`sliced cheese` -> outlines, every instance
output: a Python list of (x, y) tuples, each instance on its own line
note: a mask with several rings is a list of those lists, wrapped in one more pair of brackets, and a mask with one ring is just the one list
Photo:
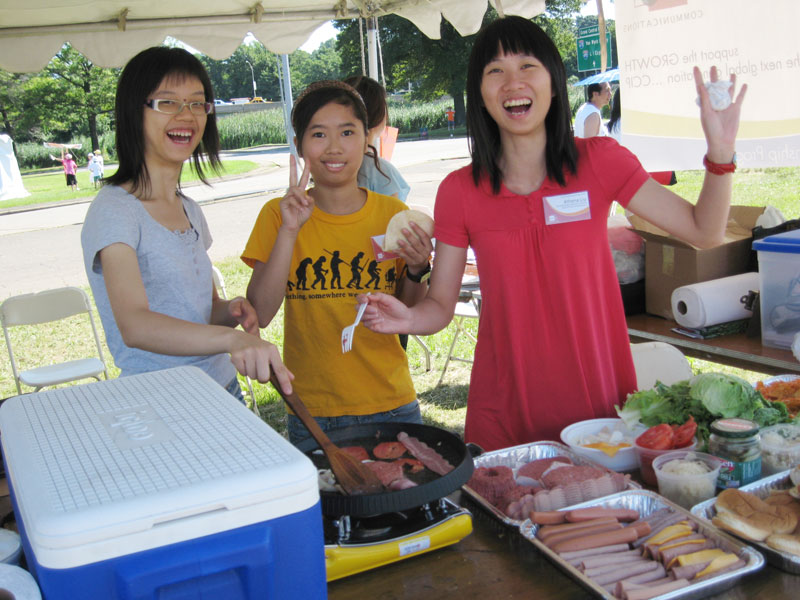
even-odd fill
[(692, 534), (694, 530), (689, 526), (687, 521), (682, 521), (678, 523), (667, 527), (658, 532), (645, 542), (645, 545), (652, 545), (657, 546), (669, 541)]
[(711, 574), (736, 562), (738, 558), (734, 553), (726, 553), (721, 556), (714, 558), (706, 568), (696, 574), (694, 578), (699, 578)]
[(723, 550), (717, 548), (715, 549), (707, 549), (678, 556), (677, 561), (680, 566), (684, 566), (713, 561), (715, 558), (720, 557), (726, 554)]
[(611, 444), (607, 442), (593, 442), (595, 443), (583, 444), (583, 447), (601, 450), (610, 457), (614, 457), (620, 450), (624, 448), (631, 447), (631, 444), (623, 442), (618, 444)]

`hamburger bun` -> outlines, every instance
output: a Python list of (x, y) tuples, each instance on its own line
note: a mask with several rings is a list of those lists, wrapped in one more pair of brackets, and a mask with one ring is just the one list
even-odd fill
[(413, 221), (426, 232), (429, 236), (433, 236), (434, 230), (434, 222), (432, 218), (423, 212), (412, 209), (400, 211), (392, 217), (388, 224), (383, 243), (383, 250), (389, 252), (396, 252), (400, 249), (399, 240), (407, 240), (402, 232), (402, 229), (410, 229), (409, 223)]
[(768, 546), (776, 550), (789, 553), (796, 556), (800, 556), (800, 536), (796, 535), (776, 534), (772, 534), (765, 540)]
[(717, 514), (712, 520), (713, 524), (721, 528), (751, 540), (758, 541), (763, 541), (772, 534), (787, 534), (793, 532), (798, 523), (798, 517), (790, 507), (769, 504), (752, 494), (735, 489), (727, 489), (719, 494), (715, 503), (715, 507)]

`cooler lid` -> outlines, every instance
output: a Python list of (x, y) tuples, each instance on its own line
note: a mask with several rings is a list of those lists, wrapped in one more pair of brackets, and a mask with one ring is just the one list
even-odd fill
[(755, 240), (752, 245), (753, 249), (760, 251), (800, 254), (800, 229), (783, 233), (772, 235), (759, 240)]
[(31, 545), (49, 548), (65, 548), (136, 534), (147, 535), (159, 525), (167, 524), (182, 523), (179, 535), (190, 540), (198, 535), (200, 519), (215, 519), (228, 529), (299, 512), (317, 504), (319, 497), (316, 468), (310, 460), (197, 367), (178, 368), (13, 397), (0, 406), (0, 432), (13, 490)]

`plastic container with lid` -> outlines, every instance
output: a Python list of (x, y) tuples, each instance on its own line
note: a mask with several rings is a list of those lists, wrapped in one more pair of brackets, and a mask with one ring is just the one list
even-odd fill
[(713, 497), (716, 493), (717, 481), (720, 469), (724, 461), (715, 456), (706, 453), (691, 451), (679, 450), (668, 452), (657, 457), (652, 464), (658, 483), (658, 490), (661, 495), (681, 506), (688, 509), (697, 504)]
[(690, 444), (678, 449), (672, 448), (664, 450), (658, 450), (646, 448), (634, 442), (634, 447), (639, 465), (641, 478), (644, 483), (654, 487), (658, 485), (658, 481), (653, 468), (653, 463), (655, 459), (662, 455), (673, 452), (677, 450), (682, 450), (686, 451), (695, 449), (697, 445), (697, 441), (695, 437)]
[(763, 429), (760, 433), (760, 441), (762, 464), (762, 476), (770, 475), (793, 468), (800, 464), (800, 426), (792, 424), (778, 424)]
[(759, 267), (762, 340), (763, 345), (782, 348), (790, 348), (794, 337), (800, 330), (800, 229), (766, 237), (752, 242), (753, 249), (757, 250)]
[(720, 458), (724, 461), (719, 473), (718, 482), (718, 487), (723, 489), (730, 488), (737, 488), (755, 481), (761, 477), (761, 455), (759, 427), (755, 422), (749, 420), (737, 418), (724, 418), (713, 421), (710, 426), (711, 433), (708, 443), (708, 449), (709, 453)]

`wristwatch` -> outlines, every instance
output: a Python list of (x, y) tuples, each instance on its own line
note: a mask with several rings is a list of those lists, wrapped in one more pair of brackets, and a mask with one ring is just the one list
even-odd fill
[(735, 152), (730, 163), (725, 164), (715, 163), (709, 160), (707, 155), (704, 156), (703, 163), (708, 172), (715, 175), (722, 175), (735, 172), (737, 165), (737, 156)]
[(412, 274), (407, 268), (406, 273), (406, 277), (410, 280), (416, 283), (421, 283), (426, 281), (430, 278), (431, 270), (431, 264), (429, 260), (424, 269), (420, 272), (416, 274)]

